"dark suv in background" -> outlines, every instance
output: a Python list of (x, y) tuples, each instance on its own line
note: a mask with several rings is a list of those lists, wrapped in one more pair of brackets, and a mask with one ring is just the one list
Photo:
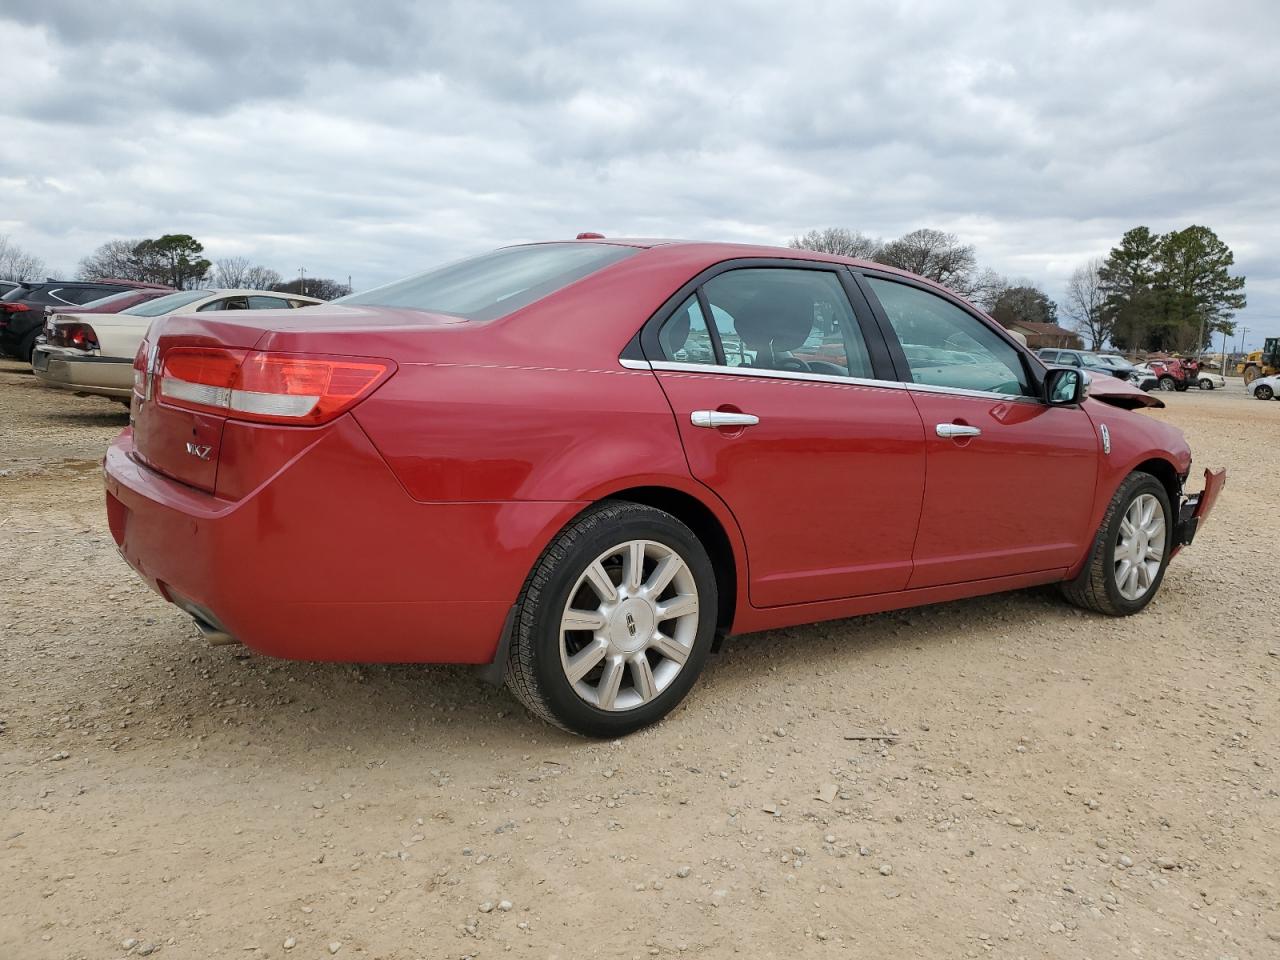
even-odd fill
[(1035, 351), (1038, 357), (1047, 364), (1076, 367), (1099, 373), (1103, 373), (1138, 384), (1141, 379), (1141, 372), (1127, 361), (1115, 354), (1100, 354), (1082, 350), (1051, 348), (1042, 348)]
[[(24, 281), (0, 297), (0, 352), (30, 362), (36, 338), (43, 328), (46, 314), (66, 310), (82, 310), (94, 302), (118, 293), (136, 290), (155, 290), (169, 293), (172, 289), (158, 284), (112, 280), (86, 281)], [(115, 310), (121, 309), (130, 303), (122, 302)]]

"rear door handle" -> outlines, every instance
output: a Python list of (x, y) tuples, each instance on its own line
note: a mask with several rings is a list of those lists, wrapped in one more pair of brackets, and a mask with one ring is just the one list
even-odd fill
[(690, 419), (693, 425), (697, 427), (711, 428), (740, 427), (752, 426), (759, 423), (759, 418), (754, 415), (743, 413), (735, 413), (707, 410), (696, 410), (691, 413)]
[(938, 423), (935, 428), (937, 436), (943, 438), (973, 437), (980, 436), (982, 432), (980, 428), (973, 426), (950, 423)]

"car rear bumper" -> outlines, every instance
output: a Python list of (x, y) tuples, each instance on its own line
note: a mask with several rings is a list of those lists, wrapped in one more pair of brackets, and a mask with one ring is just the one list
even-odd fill
[(1202, 492), (1185, 497), (1181, 502), (1174, 532), (1174, 552), (1192, 543), (1202, 522), (1208, 518), (1226, 481), (1226, 472), (1224, 468), (1216, 470), (1205, 469), (1205, 485)]
[(111, 444), (103, 463), (110, 531), (123, 557), (160, 595), (191, 613), (222, 642), (233, 639), (266, 654), (294, 659), (336, 661), (489, 663), (495, 655), (504, 619), (547, 540), (583, 506), (575, 502), (493, 502), (421, 503), (410, 498), (354, 420), (344, 416), (266, 483), (239, 501), (224, 500), (161, 475), (138, 461), (130, 429)]
[(129, 399), (132, 391), (133, 372), (131, 359), (97, 356), (41, 344), (37, 344), (32, 357), (32, 369), (36, 378), (46, 385), (74, 391), (118, 398)]

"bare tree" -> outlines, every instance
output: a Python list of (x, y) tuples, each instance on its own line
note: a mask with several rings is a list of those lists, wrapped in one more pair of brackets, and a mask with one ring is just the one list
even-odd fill
[(0, 234), (0, 279), (18, 281), (34, 279), (40, 276), (45, 270), (45, 264), (37, 257), (27, 252), (11, 241), (8, 235)]
[(822, 230), (811, 230), (802, 236), (793, 238), (789, 243), (790, 247), (867, 260), (875, 260), (883, 247), (883, 241), (846, 228), (827, 228)]
[(989, 313), (993, 310), (1000, 298), (1012, 285), (1009, 279), (990, 268), (984, 268), (971, 281), (971, 288), (966, 294), (973, 302)]
[(227, 289), (246, 288), (245, 277), (251, 267), (251, 263), (247, 257), (238, 256), (218, 259), (215, 263), (214, 286)]
[(276, 271), (270, 268), (259, 265), (250, 268), (244, 273), (243, 281), (245, 288), (260, 290), (274, 290), (282, 281), (281, 275)]
[(977, 256), (972, 245), (964, 244), (953, 234), (931, 229), (918, 229), (886, 244), (875, 258), (878, 262), (911, 272), (945, 285), (965, 296), (973, 294)]
[(138, 240), (115, 239), (103, 243), (91, 254), (80, 261), (78, 273), (80, 278), (86, 280), (119, 279), (147, 282), (152, 281), (152, 272), (141, 263), (135, 251), (142, 241)]
[(1106, 295), (1100, 273), (1103, 263), (1102, 258), (1093, 258), (1073, 271), (1068, 281), (1064, 306), (1064, 314), (1072, 323), (1074, 330), (1088, 338), (1094, 351), (1100, 350), (1109, 338), (1114, 324), (1114, 315), (1105, 309)]

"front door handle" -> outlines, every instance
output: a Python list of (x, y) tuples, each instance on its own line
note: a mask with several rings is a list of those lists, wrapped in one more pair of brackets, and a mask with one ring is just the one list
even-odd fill
[(736, 413), (708, 410), (696, 410), (691, 413), (690, 420), (695, 427), (713, 428), (740, 427), (752, 426), (759, 423), (759, 418), (754, 415), (743, 413)]
[(937, 436), (943, 438), (973, 437), (980, 436), (982, 432), (980, 428), (973, 426), (951, 423), (938, 423), (935, 428)]

